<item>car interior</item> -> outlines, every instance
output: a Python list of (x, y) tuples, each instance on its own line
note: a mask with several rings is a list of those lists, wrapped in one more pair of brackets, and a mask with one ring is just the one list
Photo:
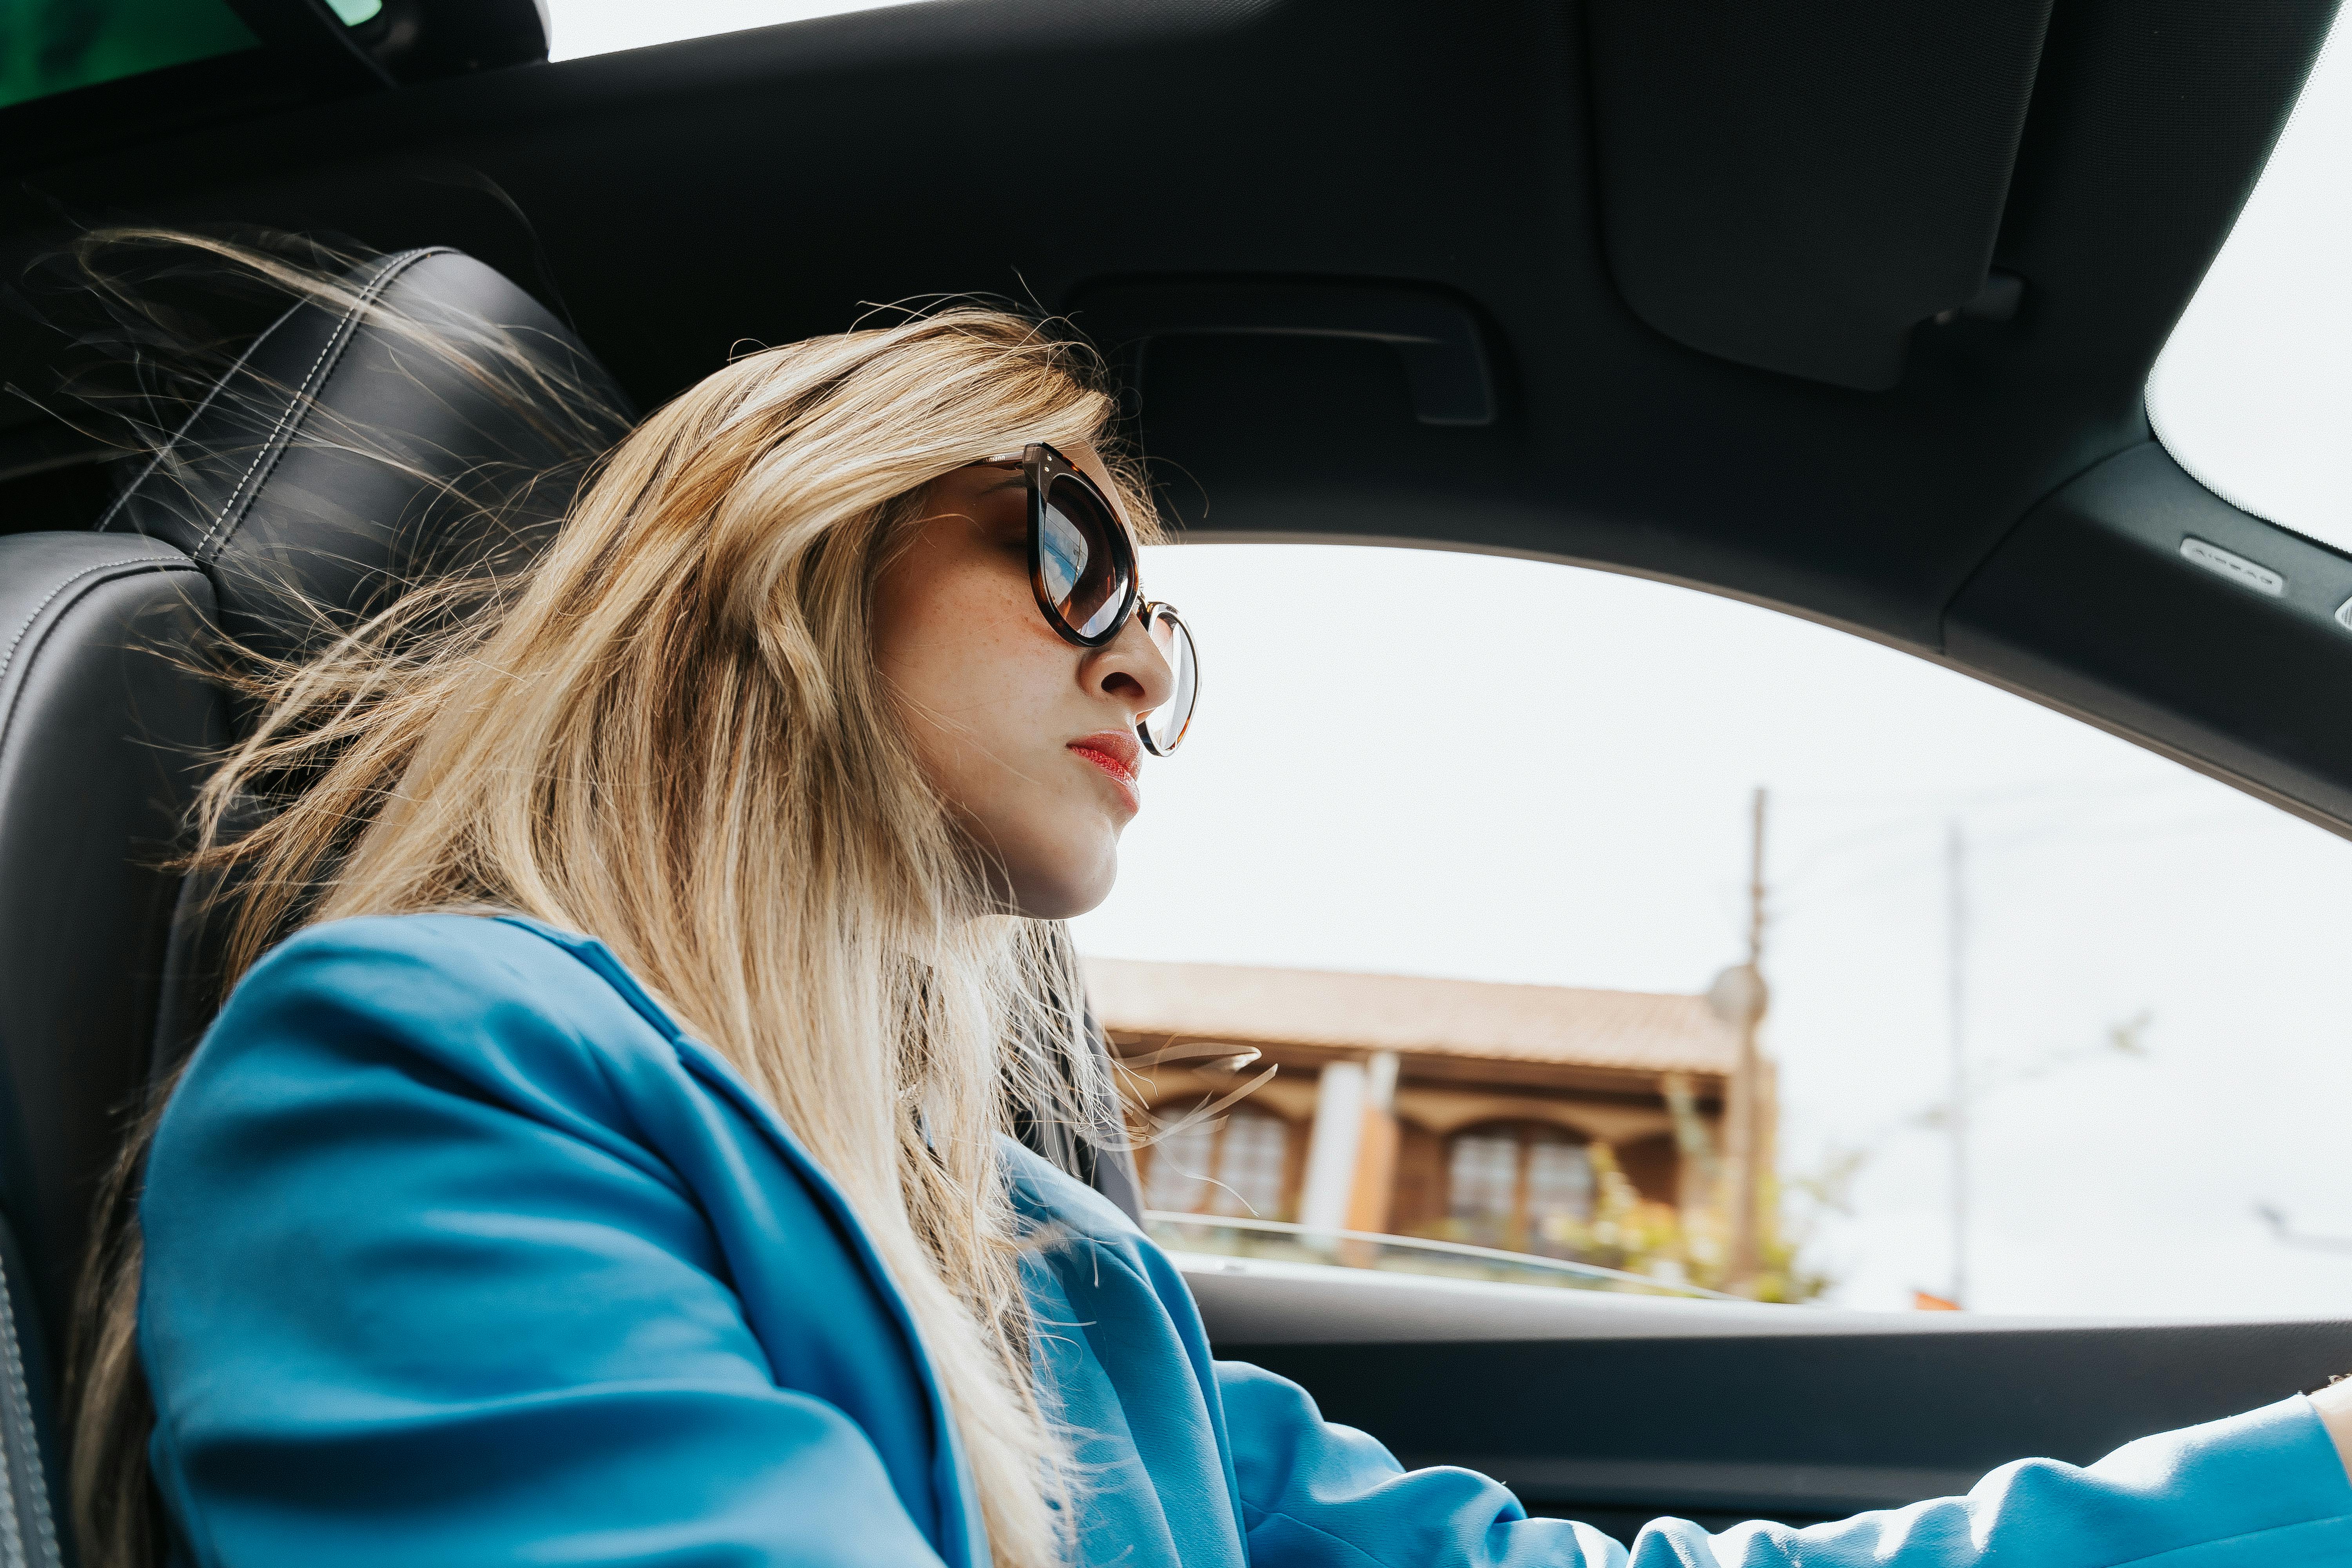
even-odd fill
[[(524, 0), (401, 0), (357, 27), (319, 0), (236, 0), (255, 47), (0, 109), (0, 1535), (11, 1562), (64, 1563), (58, 1384), (95, 1193), (150, 1085), (185, 1054), (217, 1001), (208, 889), (170, 863), (204, 759), (251, 721), (188, 657), (211, 626), (278, 654), (369, 607), (422, 562), (478, 559), (486, 497), (531, 542), (557, 518), (570, 472), (613, 434), (587, 407), (650, 408), (753, 343), (840, 331), (888, 302), (979, 294), (1054, 312), (1110, 356), (1167, 507), (1192, 540), (1374, 542), (1501, 553), (1642, 575), (1804, 616), (2014, 691), (2352, 837), (2352, 558), (2237, 509), (2189, 476), (2152, 437), (2142, 397), (2148, 371), (2259, 175), (2333, 19), (2334, 0), (2280, 0), (2256, 12), (2177, 0), (1502, 1), (1462, 7), (1369, 0), (936, 0), (553, 64)], [(1804, 1522), (1950, 1492), (2024, 1454), (2086, 1462), (2131, 1437), (2263, 1405), (2352, 1368), (2352, 1321), (2018, 1320), (1523, 1291), (1471, 1313), (1408, 1282), (1203, 1270), (1191, 1279), (1219, 1353), (1270, 1367), (1412, 1463), (1468, 1464), (1510, 1484), (1532, 1511), (1582, 1518), (1624, 1537), (1650, 1516)], [(152, 464), (87, 435), (52, 389), (72, 346), (18, 282), (80, 231), (118, 222), (332, 235), (373, 253), (349, 280), (362, 297), (487, 316), (593, 397), (526, 420), (489, 392), (502, 374), (352, 374), (398, 349), (349, 312), (306, 305), (260, 327), (225, 388)], [(326, 426), (372, 432), (380, 444), (304, 440)], [(289, 585), (321, 615), (287, 619)]]

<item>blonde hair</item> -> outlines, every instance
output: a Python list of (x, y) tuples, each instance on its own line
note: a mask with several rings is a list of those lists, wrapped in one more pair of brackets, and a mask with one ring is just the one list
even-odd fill
[[(1077, 984), (1063, 930), (992, 907), (988, 872), (913, 761), (906, 700), (884, 688), (870, 654), (875, 578), (921, 519), (929, 480), (1029, 440), (1104, 451), (1115, 407), (1090, 357), (1019, 316), (970, 306), (743, 355), (647, 418), (609, 454), (537, 563), (494, 591), (476, 580), (424, 586), (306, 663), (265, 672), (261, 721), (204, 787), (197, 865), (233, 874), (240, 897), (230, 973), (297, 924), (362, 914), (508, 910), (597, 937), (774, 1108), (849, 1198), (913, 1314), (968, 1452), (996, 1563), (1046, 1568), (1066, 1555), (1067, 1465), (1031, 1375), (1031, 1328), (1016, 1270), (1023, 1244), (994, 1143), (1019, 1115), (1082, 1121), (1101, 1100), (1076, 1034)], [(135, 1360), (138, 1239), (131, 1235), (103, 1264), (75, 1441), (76, 1511), (92, 1568), (144, 1563), (158, 1549), (142, 1446), (152, 1417)], [(1130, 465), (1110, 461), (1123, 506), (1149, 538), (1153, 513)], [(268, 808), (247, 832), (232, 830), (257, 798)]]

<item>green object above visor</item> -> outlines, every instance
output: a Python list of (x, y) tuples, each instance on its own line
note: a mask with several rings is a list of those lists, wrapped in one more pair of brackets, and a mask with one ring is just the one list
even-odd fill
[[(0, 0), (0, 109), (171, 68), (260, 47), (260, 40), (225, 0)], [(359, 26), (381, 14), (383, 0), (329, 0), (330, 8), (347, 26)]]

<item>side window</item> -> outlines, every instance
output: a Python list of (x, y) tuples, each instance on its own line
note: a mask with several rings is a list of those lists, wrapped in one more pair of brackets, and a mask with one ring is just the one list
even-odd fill
[(1764, 1299), (2039, 1312), (2335, 1311), (2352, 1285), (2352, 1199), (2331, 1173), (2338, 1107), (2352, 1102), (2352, 1035), (2334, 980), (2352, 956), (2346, 847), (2336, 837), (2116, 738), (1895, 649), (1749, 605), (1643, 581), (1521, 560), (1370, 547), (1193, 544), (1148, 552), (1148, 590), (1181, 606), (1202, 644), (1203, 706), (1181, 754), (1149, 763), (1117, 893), (1076, 927), (1097, 1012), (1124, 1058), (1147, 1194), (1172, 1246), (1265, 1252), (1357, 1231), (1562, 1261)]
[(1171, 1105), (1159, 1121), (1167, 1129), (1164, 1136), (1146, 1142), (1138, 1155), (1148, 1205), (1155, 1210), (1286, 1219), (1295, 1205), (1293, 1146), (1303, 1152), (1303, 1141), (1286, 1119), (1264, 1108), (1244, 1104), (1224, 1116), (1185, 1116), (1187, 1108)]
[(1524, 1121), (1481, 1123), (1437, 1140), (1415, 1127), (1415, 1144), (1442, 1151), (1439, 1170), (1445, 1199), (1441, 1215), (1401, 1216), (1404, 1235), (1430, 1234), (1514, 1250), (1544, 1253), (1574, 1249), (1591, 1214), (1594, 1192), (1593, 1163), (1585, 1140), (1555, 1125)]

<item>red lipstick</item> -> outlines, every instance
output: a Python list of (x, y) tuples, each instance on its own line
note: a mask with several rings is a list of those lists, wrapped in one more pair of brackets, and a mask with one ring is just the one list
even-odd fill
[(1141, 749), (1136, 738), (1128, 731), (1111, 730), (1087, 735), (1068, 742), (1066, 749), (1104, 773), (1119, 787), (1131, 810), (1139, 810), (1140, 801), (1137, 782)]

